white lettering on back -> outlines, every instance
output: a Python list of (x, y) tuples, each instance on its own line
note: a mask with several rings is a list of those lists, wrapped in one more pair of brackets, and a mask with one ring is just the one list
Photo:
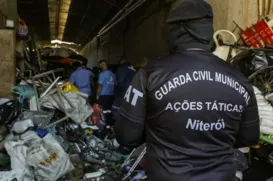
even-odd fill
[(193, 120), (189, 118), (187, 123), (186, 128), (187, 129), (198, 131), (202, 131), (200, 132), (207, 131), (219, 131), (225, 129), (225, 123), (223, 119), (219, 119), (217, 122), (209, 123), (204, 123), (204, 121), (197, 120)]

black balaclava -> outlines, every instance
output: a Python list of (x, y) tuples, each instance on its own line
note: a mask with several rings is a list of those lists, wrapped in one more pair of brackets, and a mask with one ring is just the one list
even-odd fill
[(203, 0), (184, 0), (177, 4), (171, 11), (167, 20), (167, 23), (171, 24), (175, 27), (169, 32), (169, 47), (171, 53), (177, 52), (181, 52), (188, 49), (196, 48), (205, 50), (210, 51), (210, 42), (213, 37), (213, 14), (211, 6)]

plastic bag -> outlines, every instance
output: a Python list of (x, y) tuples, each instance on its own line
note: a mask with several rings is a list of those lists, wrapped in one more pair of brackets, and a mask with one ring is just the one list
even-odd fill
[(48, 134), (46, 136), (39, 141), (39, 143), (33, 144), (28, 151), (27, 158), (27, 164), (32, 167), (34, 168), (34, 174), (37, 180), (40, 181), (53, 181), (57, 180), (66, 174), (74, 169), (73, 165), (71, 164), (69, 156), (67, 155), (61, 146), (52, 135)]
[(9, 101), (1, 105), (0, 106), (0, 125), (5, 124), (9, 124), (11, 123), (18, 118), (18, 117), (21, 112), (21, 108), (19, 104), (18, 103), (18, 102), (13, 101)]
[(254, 90), (257, 101), (258, 108), (260, 120), (260, 129), (261, 133), (272, 135), (273, 133), (273, 109), (272, 105), (268, 102), (262, 94), (260, 90), (257, 89), (259, 88), (254, 87)]
[[(73, 106), (73, 108), (72, 108), (64, 97), (61, 97), (57, 94), (52, 95), (50, 96), (46, 96), (41, 99), (41, 105), (48, 108), (58, 109), (64, 112), (75, 122), (79, 124), (83, 123), (86, 119), (90, 117), (93, 111), (93, 110), (88, 103), (87, 100), (78, 94), (73, 92), (67, 92), (69, 93), (65, 93), (66, 98), (69, 99), (69, 100)], [(62, 103), (63, 101), (64, 103), (64, 104)]]
[(23, 181), (22, 173), (17, 171), (11, 170), (13, 171), (0, 172), (0, 181), (12, 181), (16, 179), (16, 181)]
[(27, 85), (18, 85), (14, 87), (13, 87), (11, 91), (14, 93), (19, 95), (19, 102), (22, 103), (24, 103), (22, 102), (26, 99), (30, 99), (35, 95), (34, 90), (33, 88)]
[(269, 57), (273, 55), (273, 51), (271, 49), (271, 51), (267, 49), (251, 49), (240, 53), (232, 60), (232, 66), (241, 71), (244, 75), (248, 77), (258, 70), (269, 66), (273, 66), (273, 59)]
[(29, 131), (21, 135), (13, 137), (10, 141), (6, 141), (5, 143), (5, 147), (7, 151), (11, 158), (11, 166), (12, 170), (18, 173), (20, 173), (20, 176), (24, 179), (21, 181), (35, 181), (34, 176), (32, 168), (27, 165), (27, 163), (28, 145), (32, 145), (31, 144), (40, 140), (39, 136), (34, 132), (33, 131)]
[(48, 112), (42, 111), (34, 111), (24, 110), (23, 113), (23, 118), (21, 119), (31, 119), (35, 125), (36, 125), (41, 128), (42, 128), (48, 125), (49, 123), (52, 119), (55, 113), (54, 111), (49, 112), (47, 111)]
[(79, 92), (78, 88), (73, 84), (69, 82), (66, 82), (65, 84), (61, 86), (62, 91), (65, 92)]

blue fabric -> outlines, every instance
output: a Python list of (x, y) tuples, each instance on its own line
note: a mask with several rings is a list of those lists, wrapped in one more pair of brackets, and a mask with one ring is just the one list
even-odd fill
[(116, 82), (116, 76), (109, 70), (105, 70), (107, 71), (104, 71), (99, 74), (99, 78), (98, 83), (102, 85), (102, 89), (100, 95), (100, 96), (109, 95), (114, 95), (114, 91)]
[(40, 138), (44, 138), (48, 133), (49, 132), (45, 129), (36, 128), (38, 129), (35, 130), (36, 132)]
[(136, 69), (129, 63), (123, 63), (125, 64), (120, 64), (117, 69), (117, 74), (116, 72), (117, 78), (118, 89), (117, 92), (117, 97), (122, 98), (123, 98), (127, 90), (130, 85), (133, 78), (136, 72)]
[(90, 71), (86, 69), (82, 68), (78, 68), (75, 72), (74, 71), (70, 77), (69, 82), (73, 83), (79, 90), (81, 92), (88, 94), (90, 97), (92, 94), (92, 92), (90, 82), (90, 78), (94, 77), (94, 74)]

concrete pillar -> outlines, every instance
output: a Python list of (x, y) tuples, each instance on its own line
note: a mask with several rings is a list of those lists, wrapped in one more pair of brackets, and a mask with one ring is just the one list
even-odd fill
[(7, 16), (8, 19), (13, 20), (14, 20), (14, 21), (18, 19), (17, 4), (17, 0), (0, 0), (0, 9), (2, 13), (6, 16)]

